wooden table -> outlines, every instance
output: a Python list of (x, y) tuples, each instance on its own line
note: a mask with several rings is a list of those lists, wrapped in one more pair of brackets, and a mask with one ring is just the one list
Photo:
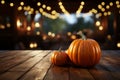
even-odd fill
[(94, 67), (89, 69), (85, 68), (76, 67), (70, 66), (62, 67), (56, 66), (52, 64), (51, 65), (50, 59), (50, 55), (51, 57), (52, 50), (45, 50), (47, 51), (39, 50), (15, 50), (11, 51), (0, 51), (0, 80), (120, 80), (120, 50), (102, 50), (102, 57), (99, 63)]

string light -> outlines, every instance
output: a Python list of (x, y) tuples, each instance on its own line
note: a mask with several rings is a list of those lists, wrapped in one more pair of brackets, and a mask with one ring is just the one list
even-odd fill
[(118, 42), (117, 45), (118, 48), (120, 48), (120, 42)]
[(23, 6), (24, 4), (24, 2), (20, 2), (20, 5)]
[(106, 2), (101, 2), (101, 6), (102, 4), (104, 7), (105, 3)]
[(107, 16), (107, 12), (104, 12), (104, 16)]
[(14, 5), (14, 3), (10, 3), (10, 6), (13, 7)]
[(29, 25), (27, 28), (27, 31), (31, 31), (31, 27)]
[(76, 12), (76, 15), (78, 18), (82, 10), (84, 5), (85, 5), (85, 2), (83, 1), (82, 0), (81, 4)]
[(37, 2), (37, 6), (40, 6), (42, 4), (39, 2)]
[(3, 0), (1, 0), (1, 4), (5, 4), (5, 1)]
[(46, 5), (44, 4), (43, 3), (42, 8), (46, 8)]
[(64, 14), (69, 15), (71, 14), (66, 10), (61, 1), (58, 3), (60, 8)]
[(96, 21), (96, 26), (100, 26), (100, 21)]
[(40, 32), (38, 31), (37, 30), (36, 35), (40, 35)]
[(111, 7), (108, 5), (106, 5), (106, 9), (109, 9)]
[(102, 31), (103, 30), (103, 26), (99, 26), (99, 30)]
[[(99, 10), (100, 9), (102, 11), (104, 16), (111, 15), (111, 14), (110, 10), (106, 10), (106, 9), (110, 9), (110, 7), (114, 5), (113, 2), (110, 2), (110, 3), (106, 5), (106, 3), (104, 2), (100, 2), (102, 3), (97, 5), (99, 6), (97, 6)], [(20, 5), (18, 8), (18, 11), (21, 11), (22, 9), (26, 11), (28, 11), (29, 14), (33, 14), (34, 13), (34, 9), (32, 8), (31, 10), (31, 8), (28, 4), (27, 8), (25, 5), (24, 7), (24, 1), (20, 2), (21, 7)], [(52, 10), (50, 15), (49, 13), (48, 13), (41, 9), (38, 10), (45, 16), (52, 19), (57, 19), (55, 18), (59, 17), (59, 13), (55, 12), (57, 13), (52, 14), (53, 13)], [(58, 2), (60, 8), (64, 14), (65, 14), (69, 15), (70, 13), (66, 10), (61, 1)], [(80, 5), (77, 11), (76, 12), (76, 13), (78, 16), (81, 12), (85, 4), (85, 3), (83, 0), (80, 4)], [(42, 6), (42, 8), (48, 10), (46, 11), (50, 11), (51, 9), (51, 7), (50, 6), (46, 6), (44, 3)], [(119, 0), (116, 0), (115, 4), (116, 2), (116, 6), (119, 10), (120, 8), (120, 4)], [(88, 11), (91, 12), (95, 14), (99, 13), (98, 12), (98, 10), (94, 9), (96, 10), (92, 10)], [(10, 2), (9, 4), (11, 8), (12, 7), (16, 4)], [(5, 4), (5, 0), (1, 0), (1, 4)], [(41, 3), (39, 2), (37, 2), (37, 6), (41, 6)], [(96, 15), (97, 17), (99, 16), (97, 15)], [(120, 11), (118, 11), (119, 12), (120, 14)], [(100, 14), (99, 17), (101, 16)]]
[(111, 13), (112, 12), (108, 11), (108, 15), (111, 15)]
[(22, 10), (22, 6), (19, 6), (18, 9), (18, 11)]
[(47, 6), (47, 9), (48, 11), (52, 9), (51, 8), (50, 6)]
[(102, 6), (100, 5), (97, 6), (99, 7), (97, 8), (102, 9)]
[(111, 6), (113, 6), (113, 3), (111, 2), (108, 4)]
[(117, 6), (119, 3), (119, 1), (116, 1)]

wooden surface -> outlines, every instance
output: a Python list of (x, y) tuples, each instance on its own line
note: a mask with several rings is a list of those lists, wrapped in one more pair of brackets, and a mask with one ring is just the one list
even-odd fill
[(52, 64), (51, 65), (50, 58), (52, 51), (50, 50), (42, 51), (44, 50), (15, 50), (13, 51), (0, 51), (0, 80), (120, 80), (120, 50), (103, 50), (102, 53), (102, 57), (99, 63), (100, 64), (98, 64), (92, 68), (85, 68), (69, 66), (62, 67), (56, 66)]

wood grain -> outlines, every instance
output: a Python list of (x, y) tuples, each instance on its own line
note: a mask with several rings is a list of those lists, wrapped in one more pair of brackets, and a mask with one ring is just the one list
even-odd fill
[(90, 68), (86, 68), (71, 66), (58, 66), (51, 64), (50, 58), (52, 53), (52, 50), (10, 50), (12, 51), (6, 50), (8, 51), (0, 51), (0, 80), (120, 80), (120, 50), (102, 50), (102, 56), (100, 62), (95, 66)]

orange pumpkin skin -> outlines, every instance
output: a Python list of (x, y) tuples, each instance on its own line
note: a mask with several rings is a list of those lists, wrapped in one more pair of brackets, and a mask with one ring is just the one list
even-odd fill
[(87, 39), (85, 40), (81, 39), (77, 39), (73, 41), (70, 45), (68, 51), (68, 53), (67, 53), (70, 59), (76, 66), (87, 67), (91, 67), (95, 65), (99, 62), (101, 55), (101, 50), (99, 45), (95, 40), (91, 39)]
[(65, 52), (58, 51), (54, 51), (52, 54), (51, 58), (51, 62), (56, 65), (61, 66), (68, 64), (69, 57), (68, 56)]

